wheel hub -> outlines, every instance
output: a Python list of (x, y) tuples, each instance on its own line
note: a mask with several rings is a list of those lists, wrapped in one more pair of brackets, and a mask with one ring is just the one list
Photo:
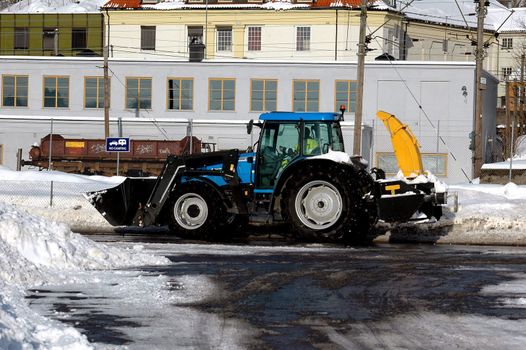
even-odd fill
[(296, 213), (301, 222), (306, 226), (315, 230), (321, 230), (330, 227), (336, 223), (340, 217), (342, 212), (342, 198), (338, 189), (327, 181), (317, 180), (305, 184), (298, 192), (296, 196), (295, 205)]
[(173, 209), (174, 211), (174, 217), (177, 223), (183, 228), (189, 230), (193, 230), (202, 226), (206, 221), (208, 217), (208, 207), (206, 201), (199, 195), (195, 193), (185, 193), (176, 202)]

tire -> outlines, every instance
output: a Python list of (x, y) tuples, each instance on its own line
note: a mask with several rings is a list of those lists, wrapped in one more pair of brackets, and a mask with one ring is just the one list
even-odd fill
[(177, 186), (171, 197), (169, 207), (170, 222), (169, 227), (176, 235), (182, 238), (189, 239), (217, 240), (223, 227), (226, 213), (226, 208), (222, 199), (215, 189), (211, 186), (203, 182), (189, 182)]
[(322, 242), (341, 242), (356, 243), (363, 242), (370, 228), (370, 219), (362, 199), (365, 188), (356, 171), (349, 167), (338, 166), (330, 169), (319, 164), (317, 165), (309, 165), (291, 176), (291, 181), (287, 181), (283, 192), (282, 211), (294, 235), (302, 240)]

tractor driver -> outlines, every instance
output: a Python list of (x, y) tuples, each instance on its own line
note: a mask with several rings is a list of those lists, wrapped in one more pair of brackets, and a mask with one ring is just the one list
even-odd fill
[(304, 154), (306, 155), (310, 155), (319, 154), (320, 150), (319, 145), (317, 140), (310, 135), (312, 134), (310, 133), (315, 134), (314, 129), (314, 124), (311, 129), (307, 127), (304, 128)]

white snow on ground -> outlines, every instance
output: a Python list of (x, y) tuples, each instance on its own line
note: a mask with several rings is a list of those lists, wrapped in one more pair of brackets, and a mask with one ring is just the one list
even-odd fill
[[(86, 338), (75, 329), (40, 316), (29, 308), (24, 298), (24, 289), (38, 285), (53, 283), (64, 283), (81, 282), (90, 276), (82, 277), (86, 270), (119, 268), (133, 266), (156, 265), (168, 263), (168, 259), (156, 257), (142, 253), (139, 248), (125, 250), (94, 242), (76, 233), (71, 232), (66, 224), (47, 221), (19, 210), (8, 204), (0, 203), (0, 349), (30, 349), (34, 348), (57, 349), (88, 349), (92, 348)], [(143, 291), (148, 289), (138, 287), (136, 290)], [(150, 288), (148, 295), (155, 295)], [(162, 285), (157, 282), (151, 285)]]

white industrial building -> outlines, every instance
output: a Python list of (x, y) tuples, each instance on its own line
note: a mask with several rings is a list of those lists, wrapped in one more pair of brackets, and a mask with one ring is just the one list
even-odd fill
[[(143, 139), (178, 139), (187, 133), (189, 119), (193, 122), (193, 134), (206, 142), (215, 143), (218, 149), (247, 147), (255, 140), (246, 135), (245, 123), (250, 119), (257, 119), (263, 108), (287, 111), (305, 109), (316, 111), (335, 111), (343, 99), (347, 99), (348, 110), (344, 129), (348, 153), (352, 151), (352, 131), (356, 81), (356, 62), (200, 62), (111, 59), (109, 63), (111, 75), (110, 105), (111, 135), (117, 136), (116, 119), (123, 118), (124, 136)], [(384, 168), (390, 173), (396, 170), (390, 138), (384, 127), (375, 117), (375, 111), (383, 110), (394, 114), (411, 128), (421, 145), (425, 166), (450, 184), (465, 181), (472, 173), (469, 133), (473, 130), (475, 65), (468, 62), (378, 62), (366, 62), (364, 94), (364, 131), (363, 154), (375, 166)], [(104, 134), (103, 117), (102, 60), (98, 58), (33, 57), (5, 57), (0, 59), (0, 74), (2, 78), (2, 93), (0, 143), (2, 164), (12, 168), (16, 166), (16, 150), (22, 147), (25, 160), (30, 147), (50, 132), (52, 119), (54, 132), (68, 138), (102, 138)], [(490, 162), (494, 156), (497, 79), (485, 72), (483, 138), (486, 143), (484, 158)]]

